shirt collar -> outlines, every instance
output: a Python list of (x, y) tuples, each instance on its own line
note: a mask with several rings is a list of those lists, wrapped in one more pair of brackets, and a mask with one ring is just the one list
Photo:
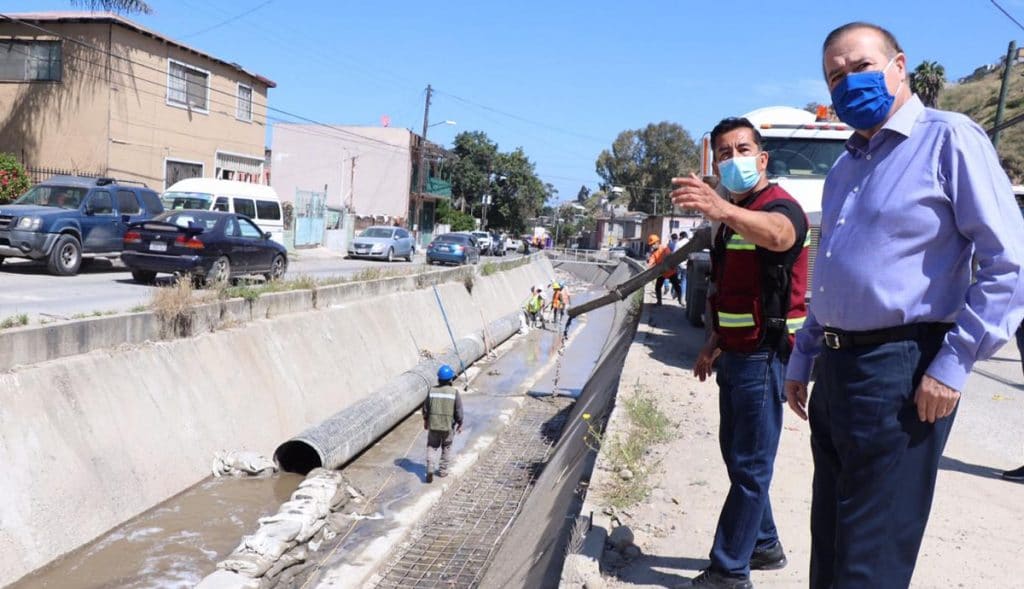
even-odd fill
[[(911, 98), (899, 108), (879, 130), (879, 134), (887, 131), (897, 133), (905, 137), (909, 137), (917, 120), (924, 111), (924, 105), (916, 94), (912, 94)], [(855, 132), (846, 143), (847, 150), (855, 157), (859, 157), (869, 151), (869, 140)]]

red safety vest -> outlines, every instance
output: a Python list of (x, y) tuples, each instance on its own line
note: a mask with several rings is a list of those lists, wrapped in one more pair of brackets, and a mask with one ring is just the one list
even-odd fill
[[(712, 276), (716, 286), (714, 294), (710, 297), (711, 315), (721, 350), (737, 352), (752, 352), (765, 349), (780, 351), (787, 360), (792, 347), (795, 331), (803, 325), (807, 314), (805, 298), (808, 268), (809, 227), (802, 247), (784, 252), (775, 252), (756, 246), (727, 226), (723, 224), (717, 233), (712, 254)], [(769, 204), (780, 200), (797, 201), (779, 186), (772, 184), (752, 197), (748, 210), (759, 211)]]

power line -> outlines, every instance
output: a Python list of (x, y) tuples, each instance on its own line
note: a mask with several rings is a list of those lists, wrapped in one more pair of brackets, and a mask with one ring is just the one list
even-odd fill
[(1007, 11), (994, 0), (990, 0), (991, 4), (993, 5), (1018, 27), (1024, 30), (1024, 25), (1023, 25)]
[(184, 39), (197, 36), (203, 34), (232, 23), (243, 17), (247, 16), (268, 5), (276, 0), (265, 0), (265, 1), (243, 12), (215, 24), (191, 33), (185, 35), (180, 38)]
[(531, 125), (535, 125), (549, 130), (579, 138), (597, 142), (602, 144), (606, 144), (607, 140), (565, 129), (537, 121), (533, 121), (529, 119), (490, 107), (475, 101), (441, 90), (434, 90), (438, 93), (465, 103), (472, 107), (497, 114), (524, 123)]

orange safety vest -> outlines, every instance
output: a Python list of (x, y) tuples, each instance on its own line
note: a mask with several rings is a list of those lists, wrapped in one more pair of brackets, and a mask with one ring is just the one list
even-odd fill
[[(660, 263), (667, 255), (671, 253), (667, 245), (660, 245), (652, 252), (648, 259), (648, 268), (653, 267)], [(662, 273), (662, 277), (667, 278), (673, 277), (677, 273), (677, 268), (672, 267), (672, 268), (667, 269)]]
[[(784, 252), (772, 252), (748, 241), (740, 234), (723, 224), (717, 234), (712, 252), (712, 275), (717, 291), (710, 297), (711, 315), (721, 350), (750, 353), (764, 348), (780, 351), (786, 361), (793, 344), (793, 333), (803, 325), (807, 315), (805, 295), (808, 269), (809, 228), (801, 247)], [(752, 197), (748, 210), (757, 211), (778, 200), (797, 201), (781, 187), (773, 184)]]
[(552, 302), (552, 307), (555, 309), (559, 309), (563, 308), (568, 305), (568, 295), (561, 289), (555, 292)]

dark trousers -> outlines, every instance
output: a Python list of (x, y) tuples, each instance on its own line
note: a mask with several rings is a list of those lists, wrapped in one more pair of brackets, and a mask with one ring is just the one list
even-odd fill
[(451, 447), (454, 439), (454, 431), (428, 430), (426, 457), (426, 469), (427, 473), (433, 472), (434, 455), (440, 447), (440, 456), (438, 472), (446, 474), (449, 464)]
[(810, 569), (811, 589), (908, 588), (932, 502), (938, 464), (956, 413), (933, 424), (919, 421), (913, 397), (922, 376), (942, 344), (942, 334), (916, 341), (893, 342), (875, 346), (836, 350), (825, 349), (820, 358), (820, 377), (809, 400), (809, 414), (814, 471), (811, 516), (812, 547)]
[(719, 572), (735, 576), (748, 576), (750, 558), (755, 548), (768, 548), (779, 540), (769, 500), (769, 489), (781, 431), (784, 395), (783, 382), (784, 365), (776, 354), (765, 352), (749, 354), (725, 352), (718, 359), (717, 383), (720, 389), (720, 447), (730, 480), (730, 488), (721, 511), (710, 556), (711, 566)]
[(657, 304), (662, 304), (662, 291), (665, 280), (669, 280), (671, 285), (673, 298), (680, 299), (680, 282), (678, 274), (673, 274), (671, 277), (666, 279), (664, 276), (659, 276), (656, 280), (656, 296)]

